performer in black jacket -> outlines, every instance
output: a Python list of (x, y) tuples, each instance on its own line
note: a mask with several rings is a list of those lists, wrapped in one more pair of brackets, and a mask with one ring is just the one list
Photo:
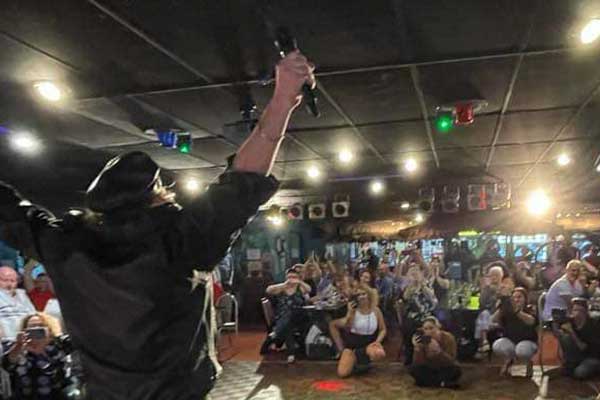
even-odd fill
[(57, 219), (49, 212), (26, 201), (10, 186), (0, 182), (0, 239), (44, 263), (54, 283), (68, 332), (72, 337), (74, 347), (81, 352), (89, 399), (166, 400), (202, 399), (214, 385), (215, 370), (208, 353), (208, 343), (211, 339), (208, 327), (206, 290), (203, 279), (224, 255), (237, 233), (257, 211), (258, 207), (275, 193), (279, 184), (269, 173), (283, 138), (291, 113), (299, 105), (302, 86), (306, 81), (314, 85), (313, 67), (297, 50), (282, 59), (276, 68), (276, 84), (274, 94), (255, 129), (230, 162), (229, 167), (191, 207), (182, 208), (174, 201), (174, 195), (161, 183), (159, 166), (142, 152), (127, 153), (110, 161), (89, 187), (86, 197), (86, 209), (69, 211), (63, 219)]

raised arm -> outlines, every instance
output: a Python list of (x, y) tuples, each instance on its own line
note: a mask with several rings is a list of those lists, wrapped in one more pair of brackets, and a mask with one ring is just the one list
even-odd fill
[(34, 283), (32, 275), (32, 272), (35, 267), (38, 263), (38, 262), (33, 259), (30, 258), (24, 267), (23, 282), (25, 289), (28, 293), (32, 291), (34, 288)]
[(267, 175), (269, 174), (281, 143), (292, 111), (297, 107), (301, 99), (300, 91), (305, 81), (314, 86), (314, 77), (312, 73), (314, 68), (300, 52), (296, 51), (285, 57), (278, 65), (276, 69), (276, 85), (274, 94), (258, 123), (250, 136), (241, 147), (237, 154), (234, 165), (234, 170), (242, 172), (252, 172)]
[(254, 130), (236, 154), (231, 165), (207, 191), (193, 203), (184, 207), (179, 225), (179, 235), (175, 235), (175, 240), (182, 238), (183, 253), (187, 262), (181, 266), (186, 274), (191, 267), (206, 270), (212, 270), (216, 264), (225, 254), (239, 231), (258, 210), (259, 206), (266, 202), (277, 190), (278, 182), (269, 174), (287, 126), (290, 115), (301, 99), (300, 93), (302, 85), (307, 81), (314, 82), (312, 67), (300, 53), (294, 52), (285, 57), (277, 66), (275, 92)]

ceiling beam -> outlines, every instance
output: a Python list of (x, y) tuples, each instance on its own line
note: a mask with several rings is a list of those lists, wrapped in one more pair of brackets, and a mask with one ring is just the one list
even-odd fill
[(344, 120), (359, 139), (361, 143), (365, 146), (379, 159), (384, 163), (388, 163), (388, 160), (386, 160), (370, 141), (365, 137), (351, 118), (326, 90), (320, 81), (318, 84), (318, 89), (332, 106)]
[(412, 82), (418, 99), (425, 127), (427, 136), (430, 146), (431, 151), (435, 162), (436, 167), (439, 168), (440, 166), (439, 158), (436, 149), (434, 140), (430, 121), (424, 95), (421, 87), (420, 80), (420, 75), (418, 70), (416, 66), (412, 66), (410, 70)]
[[(560, 48), (541, 50), (532, 50), (520, 52), (506, 52), (491, 54), (486, 54), (464, 57), (458, 57), (427, 61), (407, 63), (390, 64), (353, 68), (340, 69), (328, 71), (316, 72), (315, 77), (320, 78), (334, 76), (390, 71), (410, 68), (414, 66), (418, 67), (436, 65), (491, 60), (496, 59), (515, 58), (520, 56), (529, 57), (563, 54), (575, 51), (581, 51), (581, 48), (570, 47), (568, 48)], [(256, 85), (263, 86), (273, 81), (262, 79), (251, 79), (228, 82), (205, 84), (184, 85), (176, 87), (115, 94), (108, 94), (102, 97), (121, 95), (143, 95), (166, 94), (205, 90), (231, 88), (242, 85)], [(81, 100), (93, 99), (98, 97), (81, 98)]]
[[(505, 95), (500, 113), (497, 119), (491, 143), (491, 147), (488, 154), (485, 165), (485, 170), (487, 171), (491, 164), (495, 149), (495, 146), (500, 136), (504, 121), (504, 117), (508, 109), (509, 104), (511, 100), (513, 92), (522, 64), (525, 57), (523, 53), (517, 57)], [(527, 29), (519, 47), (519, 51), (521, 52), (525, 51), (529, 43), (533, 30), (541, 1), (537, 0), (531, 14)]]
[(198, 78), (202, 79), (208, 83), (212, 82), (211, 78), (204, 74), (170, 50), (162, 45), (138, 28), (96, 0), (86, 0), (92, 5), (129, 31), (160, 52)]
[(557, 142), (561, 135), (565, 133), (579, 117), (583, 112), (585, 108), (594, 98), (600, 91), (600, 81), (599, 81), (565, 123), (553, 137), (551, 141), (544, 150), (537, 158), (535, 162), (525, 173), (518, 183), (517, 188), (523, 184), (536, 167), (543, 159)]
[(72, 72), (79, 74), (81, 73), (81, 70), (64, 60), (63, 60), (56, 56), (17, 37), (5, 31), (0, 31), (0, 36), (1, 36), (38, 54), (42, 55), (51, 61), (65, 69)]

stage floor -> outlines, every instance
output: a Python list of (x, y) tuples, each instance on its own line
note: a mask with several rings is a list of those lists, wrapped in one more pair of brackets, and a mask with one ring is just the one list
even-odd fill
[[(539, 370), (532, 380), (524, 377), (502, 378), (498, 376), (498, 367), (490, 365), (465, 364), (461, 390), (421, 389), (416, 387), (400, 363), (379, 364), (365, 376), (342, 380), (336, 378), (334, 362), (312, 362), (304, 361), (291, 365), (283, 363), (269, 362), (232, 361), (224, 365), (224, 371), (211, 395), (211, 400), (295, 400), (306, 399), (323, 400), (338, 399), (371, 400), (461, 399), (466, 400), (534, 400), (538, 393)], [(558, 377), (550, 381), (549, 394), (551, 399), (570, 400), (595, 399), (596, 393), (591, 384), (575, 382), (569, 378)], [(524, 374), (524, 370), (514, 372)]]
[[(211, 400), (288, 400), (311, 399), (318, 400), (341, 399), (366, 400), (450, 399), (479, 400), (534, 400), (538, 394), (540, 372), (537, 366), (533, 380), (524, 377), (524, 368), (517, 367), (513, 368), (513, 374), (517, 376), (510, 379), (499, 377), (499, 360), (485, 361), (462, 364), (463, 370), (462, 388), (456, 391), (416, 388), (401, 363), (395, 362), (394, 357), (390, 357), (384, 362), (376, 364), (368, 374), (359, 377), (341, 380), (336, 377), (336, 362), (298, 361), (290, 366), (285, 363), (283, 354), (274, 354), (262, 359), (258, 351), (265, 332), (258, 331), (241, 333), (232, 340), (233, 345), (227, 347), (220, 353), (223, 360), (224, 371), (211, 394)], [(564, 400), (596, 399), (598, 382), (578, 382), (559, 376), (550, 380), (548, 398)], [(229, 345), (227, 338), (222, 338), (222, 344)]]

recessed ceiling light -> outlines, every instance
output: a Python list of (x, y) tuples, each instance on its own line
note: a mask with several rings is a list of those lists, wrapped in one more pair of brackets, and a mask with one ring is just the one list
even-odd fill
[(527, 208), (530, 213), (536, 215), (541, 215), (545, 213), (550, 207), (551, 203), (549, 198), (543, 190), (539, 189), (530, 193), (530, 194), (527, 200)]
[(312, 166), (308, 168), (306, 172), (308, 177), (312, 179), (318, 179), (321, 175), (321, 171), (316, 166)]
[(416, 223), (420, 223), (423, 222), (424, 218), (422, 214), (417, 214), (415, 217), (415, 221)]
[(37, 153), (41, 146), (40, 141), (36, 137), (29, 133), (25, 132), (14, 133), (10, 138), (10, 141), (13, 148), (18, 151), (23, 153), (32, 154)]
[(371, 181), (370, 188), (371, 193), (375, 194), (379, 194), (383, 192), (384, 188), (384, 185), (382, 181), (377, 180), (372, 182)]
[(417, 161), (413, 158), (408, 158), (404, 163), (404, 167), (407, 172), (414, 172), (417, 170), (418, 166)]
[(34, 87), (42, 98), (49, 101), (54, 102), (58, 101), (62, 98), (63, 94), (61, 89), (57, 85), (52, 82), (48, 81), (43, 81), (35, 84), (34, 83)]
[(198, 192), (201, 188), (200, 182), (197, 179), (193, 178), (188, 178), (185, 182), (185, 189), (189, 192), (194, 193)]
[(410, 203), (406, 201), (401, 203), (401, 209), (406, 210), (410, 208)]
[(351, 151), (347, 150), (343, 150), (338, 153), (338, 159), (341, 163), (346, 164), (350, 163), (354, 158), (354, 154)]
[(561, 153), (557, 159), (557, 164), (558, 162), (559, 166), (564, 166), (568, 165), (571, 161), (571, 159), (568, 154), (565, 153)]
[(600, 19), (595, 18), (591, 20), (586, 24), (582, 30), (580, 35), (580, 39), (583, 44), (589, 44), (597, 40), (600, 35)]

